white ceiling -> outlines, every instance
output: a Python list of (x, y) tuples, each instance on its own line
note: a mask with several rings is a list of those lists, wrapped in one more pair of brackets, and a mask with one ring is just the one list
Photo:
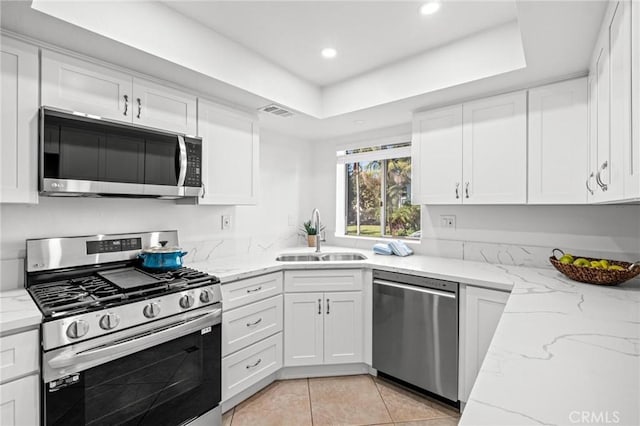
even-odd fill
[[(327, 86), (398, 61), (481, 31), (516, 19), (515, 1), (477, 1), (445, 1), (435, 15), (423, 16), (418, 13), (421, 3), (414, 1), (223, 1), (163, 1), (167, 6), (248, 48), (305, 80), (319, 86)], [(323, 47), (334, 47), (338, 52), (337, 57), (330, 60), (321, 57), (320, 52)]]
[[(359, 2), (287, 2), (287, 12), (282, 12), (283, 2), (253, 2), (251, 7), (243, 1), (222, 2), (194, 1), (178, 6), (162, 7), (157, 16), (135, 16), (109, 20), (92, 11), (102, 2), (67, 2), (79, 11), (72, 21), (34, 10), (28, 2), (7, 2), (0, 0), (1, 28), (179, 84), (199, 94), (230, 105), (253, 111), (273, 101), (292, 107), (279, 98), (283, 93), (296, 94), (303, 88), (311, 94), (320, 93), (320, 97), (304, 96), (313, 101), (326, 101), (326, 92), (352, 83), (371, 81), (371, 75), (389, 69), (402, 70), (401, 64), (410, 64), (436, 42), (436, 37), (416, 36), (416, 31), (429, 31), (448, 6), (458, 8), (457, 23), (450, 23), (441, 30), (439, 41), (450, 40), (443, 50), (458, 43), (450, 41), (471, 30), (480, 5), (502, 13), (500, 20), (508, 17), (507, 8), (515, 10), (526, 66), (429, 90), (399, 96), (391, 90), (387, 102), (367, 105), (364, 101), (358, 109), (326, 118), (300, 113), (290, 118), (281, 118), (260, 112), (261, 127), (307, 139), (324, 140), (399, 125), (407, 129), (414, 111), (450, 104), (489, 95), (528, 87), (586, 73), (606, 6), (606, 0), (530, 1), (502, 2), (446, 2), (439, 13), (430, 17), (421, 17), (415, 12), (419, 3), (383, 1), (377, 6), (372, 2), (366, 4), (398, 13), (403, 9), (412, 12), (403, 20), (391, 20), (383, 25), (379, 23), (380, 15), (362, 12), (360, 16), (350, 15), (359, 24), (356, 32), (340, 26), (342, 34), (352, 34), (343, 46), (351, 46), (364, 58), (347, 70), (336, 59), (349, 60), (341, 44), (339, 57), (328, 63), (317, 57), (302, 61), (295, 49), (308, 50), (294, 42), (301, 39), (311, 43), (324, 23), (321, 19), (313, 20), (306, 7), (324, 9), (326, 13), (348, 7), (357, 8)], [(181, 34), (174, 29), (171, 15), (181, 17), (182, 29), (197, 22), (174, 12), (177, 7), (192, 10), (207, 8), (219, 9), (221, 15), (211, 21), (221, 24), (214, 30), (196, 23), (210, 33), (199, 32), (206, 40), (187, 39), (177, 40)], [(208, 68), (199, 68), (170, 55), (179, 50), (176, 45), (185, 51), (192, 50), (195, 58), (212, 58)], [(147, 33), (148, 44), (138, 43), (139, 27), (146, 19), (166, 29), (165, 34)], [(371, 39), (358, 39), (359, 33), (375, 36), (378, 29), (392, 39), (384, 50), (374, 49)], [(290, 21), (286, 31), (260, 39), (254, 36), (267, 28), (279, 28), (284, 13)], [(122, 9), (141, 7), (125, 1), (114, 8), (109, 3), (111, 14), (122, 16)], [(249, 43), (265, 43), (271, 53), (255, 52)], [(224, 33), (231, 30), (251, 34), (252, 41)], [(242, 80), (226, 79), (216, 73), (230, 63), (225, 77), (238, 75)], [(364, 92), (381, 92), (380, 85), (364, 84)], [(325, 78), (333, 84), (319, 90), (319, 80), (311, 83), (314, 78)], [(451, 62), (452, 71), (460, 68), (465, 58)], [(293, 69), (290, 63), (303, 63), (307, 70)], [(229, 42), (225, 45), (215, 36), (219, 32)], [(337, 73), (329, 74), (322, 66), (334, 67)], [(91, 18), (101, 22), (104, 28), (97, 28)], [(395, 54), (406, 59), (400, 61), (390, 59)], [(208, 21), (203, 11), (198, 20)], [(54, 2), (47, 1), (49, 8), (55, 8)], [(155, 47), (164, 48), (164, 52), (153, 51)], [(408, 32), (409, 20), (415, 26)], [(308, 34), (301, 22), (310, 27)], [(113, 38), (114, 27), (120, 32)], [(416, 30), (415, 25), (428, 24)], [(247, 26), (256, 30), (243, 31)], [(227, 50), (221, 55), (220, 46)], [(390, 47), (394, 42), (401, 47)]]

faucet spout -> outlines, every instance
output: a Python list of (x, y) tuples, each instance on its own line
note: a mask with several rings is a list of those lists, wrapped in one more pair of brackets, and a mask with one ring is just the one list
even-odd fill
[(315, 221), (316, 237), (316, 248), (315, 253), (320, 253), (321, 252), (320, 247), (320, 213), (318, 209), (314, 208), (312, 212), (311, 218), (311, 222)]

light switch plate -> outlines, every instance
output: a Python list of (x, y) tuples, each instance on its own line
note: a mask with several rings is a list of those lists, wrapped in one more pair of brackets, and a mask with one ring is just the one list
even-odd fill
[(222, 215), (222, 228), (223, 230), (227, 230), (231, 228), (232, 224), (231, 219), (231, 215)]

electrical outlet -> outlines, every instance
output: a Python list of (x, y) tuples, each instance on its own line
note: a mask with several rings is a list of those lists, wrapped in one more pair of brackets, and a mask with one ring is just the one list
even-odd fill
[(456, 227), (456, 219), (455, 215), (441, 215), (440, 217), (441, 227), (444, 228), (451, 229), (455, 229)]
[(231, 215), (222, 215), (222, 228), (223, 230), (227, 230), (230, 229), (232, 224), (231, 219), (232, 218)]

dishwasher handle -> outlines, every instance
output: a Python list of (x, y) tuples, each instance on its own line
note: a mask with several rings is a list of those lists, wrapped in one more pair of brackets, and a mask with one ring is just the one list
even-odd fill
[(443, 291), (417, 286), (402, 284), (378, 279), (374, 279), (373, 284), (381, 285), (386, 286), (397, 288), (410, 291), (414, 291), (433, 295), (443, 297), (449, 298), (456, 299), (456, 293)]

